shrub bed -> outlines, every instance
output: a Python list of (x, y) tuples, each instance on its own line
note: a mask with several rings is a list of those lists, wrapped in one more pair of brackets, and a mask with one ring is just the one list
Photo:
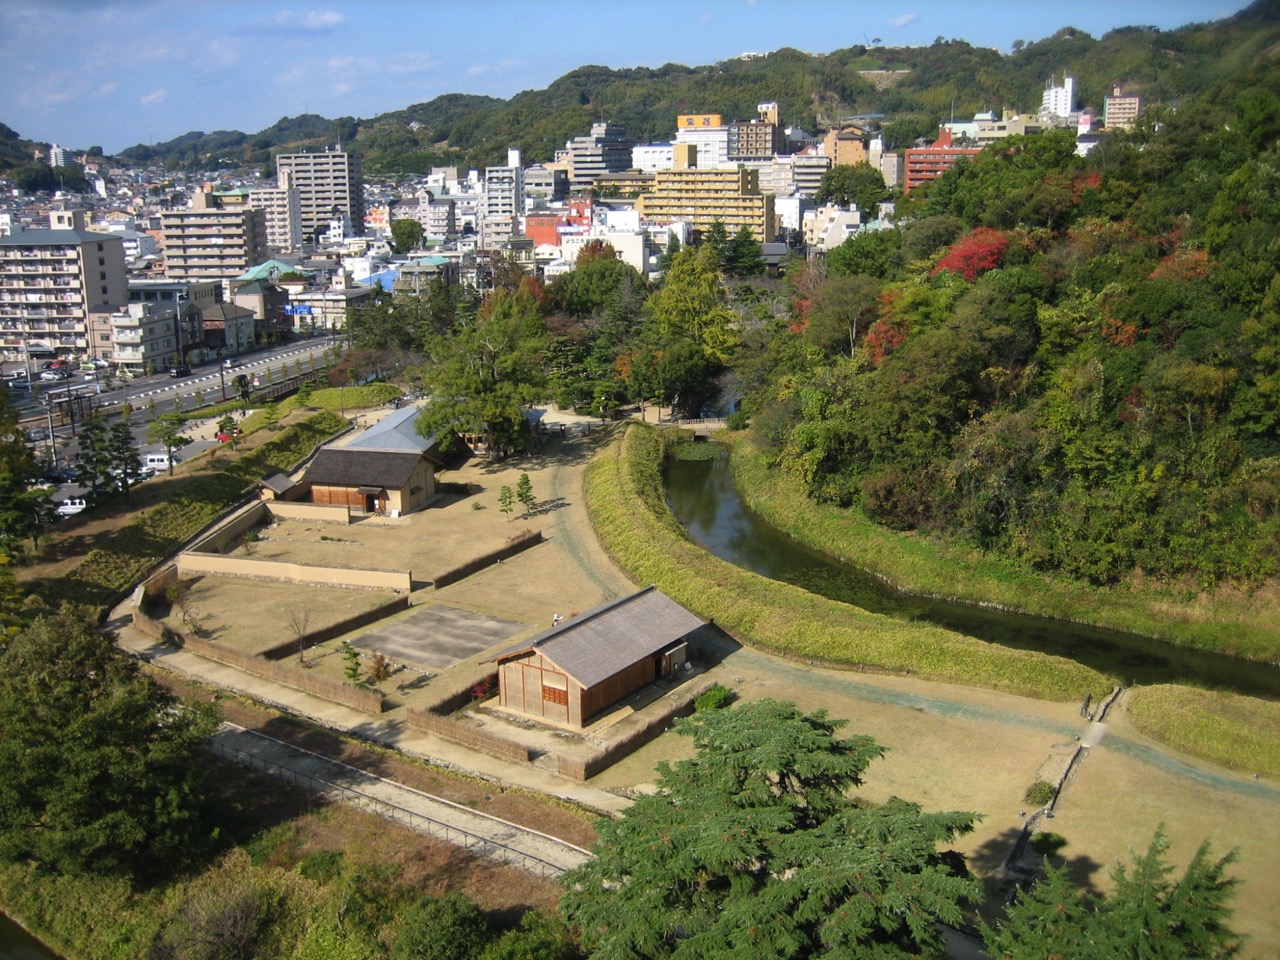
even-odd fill
[(1280, 778), (1280, 703), (1239, 695), (1173, 685), (1155, 685), (1135, 688), (1129, 694), (1127, 713), (1134, 726), (1145, 735), (1189, 754), (1244, 772)]
[(587, 505), (597, 534), (616, 560), (638, 583), (652, 583), (687, 608), (712, 621), (742, 641), (786, 655), (827, 661), (871, 671), (907, 674), (933, 680), (978, 686), (1064, 702), (1107, 693), (1112, 685), (1102, 674), (1068, 660), (1030, 652), (1005, 649), (938, 628), (909, 623), (870, 613), (755, 574), (714, 557), (691, 543), (666, 506), (661, 478), (664, 441), (660, 431), (634, 423), (593, 461), (587, 473)]

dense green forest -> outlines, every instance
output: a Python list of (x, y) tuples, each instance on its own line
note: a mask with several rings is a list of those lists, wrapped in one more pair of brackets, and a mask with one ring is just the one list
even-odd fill
[[(617, 70), (595, 65), (581, 66), (540, 90), (523, 91), (509, 99), (454, 93), (371, 118), (286, 117), (259, 133), (193, 131), (163, 143), (130, 147), (121, 153), (124, 160), (200, 169), (269, 164), (274, 153), (340, 142), (362, 153), (370, 173), (426, 172), (434, 164), (481, 165), (503, 161), (507, 147), (519, 146), (529, 161), (542, 161), (601, 117), (623, 123), (638, 142), (670, 139), (678, 113), (717, 112), (731, 118), (752, 117), (759, 101), (778, 101), (784, 122), (813, 132), (852, 115), (885, 114), (883, 134), (889, 146), (899, 148), (935, 132), (940, 121), (986, 109), (1036, 110), (1046, 81), (1065, 72), (1075, 78), (1080, 104), (1101, 113), (1102, 101), (1117, 81), (1154, 104), (1174, 105), (1269, 61), (1280, 32), (1278, 0), (1259, 0), (1232, 18), (1165, 31), (1143, 26), (1120, 28), (1097, 39), (1068, 25), (1048, 38), (1018, 43), (1007, 53), (940, 36), (926, 47), (900, 48), (858, 44), (815, 55), (784, 47), (762, 58), (691, 67), (676, 64)], [(0, 154), (0, 164), (16, 162)]]

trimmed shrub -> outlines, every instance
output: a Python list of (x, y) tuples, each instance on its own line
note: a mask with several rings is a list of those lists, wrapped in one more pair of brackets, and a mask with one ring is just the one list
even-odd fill
[(736, 693), (720, 684), (716, 684), (697, 697), (694, 702), (695, 713), (709, 712), (727, 707), (736, 699)]
[(1056, 792), (1056, 788), (1046, 781), (1038, 780), (1026, 790), (1025, 800), (1035, 806), (1044, 806), (1052, 800)]

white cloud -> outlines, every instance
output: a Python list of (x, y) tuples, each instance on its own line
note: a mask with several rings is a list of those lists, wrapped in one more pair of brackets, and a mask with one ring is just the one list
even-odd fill
[(164, 102), (167, 98), (167, 89), (161, 88), (143, 96), (138, 101), (140, 105), (147, 106), (155, 105)]
[(102, 97), (106, 97), (116, 93), (119, 89), (119, 83), (111, 80), (100, 85), (96, 92), (97, 96)]
[(315, 33), (331, 32), (342, 26), (346, 21), (345, 14), (335, 10), (327, 10), (317, 11), (313, 10), (303, 13), (295, 11), (282, 11), (272, 16), (253, 21), (246, 25), (248, 32), (275, 31), (294, 33), (300, 31)]
[(886, 22), (895, 27), (902, 27), (906, 26), (919, 18), (919, 15), (915, 13), (908, 13), (890, 19)]
[(490, 67), (486, 65), (474, 65), (467, 68), (466, 73), (469, 76), (475, 76), (484, 74), (490, 72)]

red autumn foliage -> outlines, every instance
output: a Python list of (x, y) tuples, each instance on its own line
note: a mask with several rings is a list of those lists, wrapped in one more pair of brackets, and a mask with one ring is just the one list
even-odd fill
[(933, 274), (944, 271), (958, 274), (971, 281), (982, 273), (1001, 266), (1008, 247), (1008, 239), (1005, 233), (997, 229), (980, 226), (971, 231), (954, 244), (933, 269)]
[(1208, 251), (1176, 251), (1162, 259), (1148, 277), (1152, 280), (1164, 280), (1187, 281), (1207, 277), (1210, 267)]
[(1101, 336), (1110, 343), (1118, 347), (1125, 348), (1133, 346), (1140, 335), (1147, 331), (1130, 322), (1124, 322), (1112, 316), (1109, 309), (1104, 305), (1101, 331)]
[(902, 322), (892, 319), (880, 319), (873, 324), (864, 338), (863, 346), (873, 364), (880, 366), (896, 348), (906, 340), (906, 328)]

